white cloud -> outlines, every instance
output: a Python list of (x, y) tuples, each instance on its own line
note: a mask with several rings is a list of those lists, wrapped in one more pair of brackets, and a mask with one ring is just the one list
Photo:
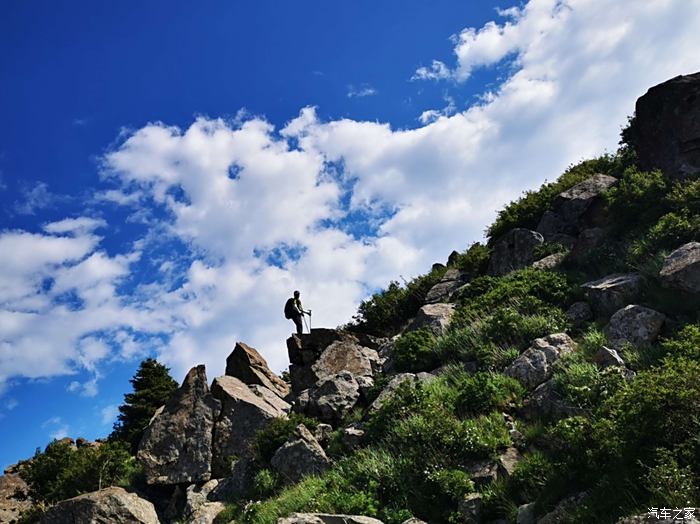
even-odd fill
[(81, 234), (92, 233), (95, 229), (104, 227), (108, 224), (102, 219), (87, 217), (79, 217), (77, 218), (68, 218), (47, 224), (44, 226), (44, 230), (49, 233), (56, 234), (68, 234), (66, 233)]
[(111, 426), (116, 420), (118, 413), (119, 415), (119, 410), (117, 405), (109, 405), (101, 409), (101, 422), (103, 426)]
[[(118, 255), (106, 254), (94, 229), (57, 226), (44, 234), (8, 230), (0, 234), (0, 270), (0, 383), (12, 376), (49, 376), (83, 369), (91, 373), (96, 388), (100, 364), (112, 357), (131, 358), (153, 347), (178, 377), (199, 361), (207, 364), (210, 376), (223, 371), (225, 358), (237, 339), (256, 345), (277, 371), (288, 364), (284, 340), (293, 326), (282, 317), (282, 307), (291, 290), (300, 288), (305, 305), (314, 309), (313, 325), (334, 325), (347, 321), (366, 292), (402, 275), (408, 278), (428, 269), (431, 263), (479, 238), (498, 207), (523, 191), (555, 178), (569, 163), (616, 148), (619, 128), (645, 89), (670, 77), (700, 69), (700, 4), (696, 1), (651, 0), (647, 2), (532, 0), (521, 8), (509, 9), (505, 20), (463, 30), (454, 43), (455, 66), (437, 62), (415, 77), (467, 80), (475, 69), (508, 61), (510, 75), (466, 111), (436, 110), (423, 116), (421, 127), (397, 130), (385, 123), (343, 119), (323, 121), (310, 106), (279, 131), (262, 118), (242, 115), (234, 121), (200, 118), (185, 130), (154, 122), (130, 134), (104, 158), (104, 179), (115, 186), (97, 198), (128, 206), (139, 203), (141, 214), (133, 217), (152, 229), (131, 251)], [(146, 282), (126, 292), (119, 285), (133, 276), (137, 262), (159, 268), (159, 280)], [(149, 260), (155, 244), (172, 241), (180, 244), (170, 259)], [(348, 215), (365, 217), (359, 224), (348, 219)], [(90, 390), (77, 380), (76, 391)], [(79, 307), (60, 300), (63, 296), (75, 301)], [(143, 335), (158, 337), (144, 344)]]
[(38, 182), (31, 186), (27, 185), (22, 188), (22, 199), (14, 203), (14, 209), (18, 214), (27, 215), (33, 215), (39, 210), (53, 206), (57, 203), (66, 200), (65, 196), (54, 194), (48, 189), (48, 185), (44, 182)]
[(363, 84), (359, 86), (350, 85), (348, 86), (347, 97), (350, 98), (359, 98), (376, 95), (378, 92), (376, 89), (366, 84)]

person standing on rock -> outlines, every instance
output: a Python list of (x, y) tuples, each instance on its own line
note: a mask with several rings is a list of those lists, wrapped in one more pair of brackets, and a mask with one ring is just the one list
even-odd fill
[(311, 316), (311, 311), (304, 311), (300, 298), (300, 292), (295, 289), (293, 297), (289, 298), (285, 304), (284, 312), (287, 319), (291, 319), (295, 323), (297, 335), (303, 334), (303, 325), (302, 321), (304, 313)]

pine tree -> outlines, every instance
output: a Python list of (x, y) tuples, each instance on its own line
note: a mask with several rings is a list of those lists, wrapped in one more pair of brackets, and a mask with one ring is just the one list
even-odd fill
[(133, 392), (124, 395), (124, 402), (119, 408), (118, 420), (114, 425), (110, 438), (130, 443), (132, 453), (136, 452), (140, 440), (146, 427), (156, 410), (166, 402), (177, 388), (179, 384), (170, 376), (168, 368), (154, 359), (149, 358), (142, 361), (135, 375), (130, 381), (133, 387)]

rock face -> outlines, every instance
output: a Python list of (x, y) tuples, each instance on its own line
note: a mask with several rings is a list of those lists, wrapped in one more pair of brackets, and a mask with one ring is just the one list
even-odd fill
[(417, 313), (415, 318), (406, 331), (412, 331), (426, 327), (430, 329), (436, 337), (443, 334), (448, 328), (454, 313), (454, 305), (441, 303), (435, 304), (428, 304), (421, 307)]
[(575, 350), (576, 344), (566, 333), (557, 333), (535, 340), (530, 348), (522, 354), (509, 366), (505, 369), (504, 373), (518, 380), (527, 388), (533, 389), (550, 378), (553, 372), (553, 364), (562, 356)]
[(676, 77), (652, 88), (636, 102), (635, 120), (631, 130), (636, 148), (640, 168), (645, 171), (659, 169), (671, 178), (682, 178), (695, 177), (700, 174), (700, 73)]
[(447, 302), (455, 291), (467, 282), (466, 275), (457, 269), (451, 268), (446, 271), (442, 279), (427, 292), (425, 299), (425, 303), (430, 304), (442, 302)]
[(329, 378), (343, 371), (347, 371), (357, 376), (372, 376), (379, 369), (379, 355), (375, 350), (363, 347), (353, 341), (347, 340), (335, 341), (327, 347), (316, 361), (311, 367), (316, 381)]
[(289, 392), (289, 386), (285, 382), (269, 369), (267, 363), (257, 350), (241, 342), (237, 342), (232, 352), (226, 360), (226, 375), (238, 378), (243, 382), (250, 385), (256, 384), (264, 387), (276, 393), (281, 397), (285, 397)]
[(204, 365), (200, 365), (190, 370), (181, 386), (173, 395), (162, 409), (152, 419), (139, 445), (137, 456), (144, 469), (148, 484), (174, 484), (200, 482), (209, 480), (211, 475), (210, 465), (212, 460), (212, 434), (215, 422), (220, 412), (220, 402), (210, 394)]
[(380, 520), (365, 516), (334, 514), (310, 513), (293, 513), (288, 517), (278, 519), (277, 524), (383, 524)]
[(700, 242), (690, 242), (673, 251), (664, 261), (660, 274), (661, 279), (667, 285), (694, 294), (700, 294)]
[(615, 349), (621, 349), (627, 344), (638, 346), (654, 342), (660, 333), (666, 318), (663, 314), (652, 309), (637, 305), (629, 305), (624, 308), (619, 310), (613, 314), (604, 330), (606, 336), (611, 345)]
[(324, 422), (335, 425), (356, 405), (360, 397), (359, 386), (353, 375), (349, 372), (342, 372), (334, 376), (319, 381), (310, 392), (306, 412)]
[(225, 504), (220, 501), (212, 501), (216, 498), (216, 491), (220, 484), (219, 480), (214, 479), (201, 486), (196, 485), (192, 485), (187, 488), (185, 498), (185, 507), (183, 513), (185, 520), (188, 524), (211, 524), (219, 513), (225, 509)]
[(272, 467), (283, 477), (292, 482), (298, 482), (306, 475), (319, 475), (329, 468), (330, 462), (323, 449), (315, 438), (303, 424), (296, 427), (296, 435), (290, 439), (276, 451), (271, 460)]
[(239, 458), (248, 452), (249, 444), (257, 431), (261, 429), (274, 419), (284, 417), (287, 411), (257, 395), (245, 384), (240, 380), (231, 376), (222, 376), (215, 379), (212, 385), (212, 394), (221, 404), (220, 415), (214, 426), (212, 444), (212, 476), (217, 477), (222, 477), (230, 475), (232, 458)]
[(32, 504), (28, 497), (28, 486), (18, 475), (10, 474), (0, 476), (0, 523), (8, 523), (18, 518), (21, 512), (30, 508)]
[(488, 272), (489, 274), (498, 276), (503, 275), (513, 270), (522, 268), (531, 265), (535, 260), (534, 253), (534, 249), (545, 241), (543, 236), (537, 232), (522, 228), (515, 228), (504, 235), (495, 243), (491, 257), (489, 261)]
[(591, 304), (593, 311), (600, 316), (607, 316), (611, 315), (616, 311), (634, 301), (638, 296), (641, 290), (643, 280), (640, 274), (634, 273), (627, 273), (623, 274), (613, 274), (598, 280), (585, 283), (581, 286), (585, 291)]
[(153, 504), (119, 487), (110, 487), (99, 491), (85, 494), (61, 502), (49, 510), (40, 521), (43, 524), (107, 523), (122, 524), (156, 524), (160, 523)]

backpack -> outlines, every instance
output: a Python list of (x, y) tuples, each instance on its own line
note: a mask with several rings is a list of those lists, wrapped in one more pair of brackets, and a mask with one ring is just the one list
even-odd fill
[(286, 302), (284, 308), (284, 310), (285, 318), (290, 319), (292, 319), (297, 313), (294, 302), (294, 298), (289, 298)]

